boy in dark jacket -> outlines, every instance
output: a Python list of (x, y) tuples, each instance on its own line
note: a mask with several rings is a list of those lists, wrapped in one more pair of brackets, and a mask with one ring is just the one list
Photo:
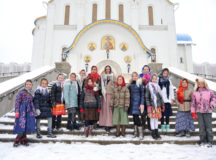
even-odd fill
[(56, 137), (52, 132), (52, 107), (50, 93), (47, 86), (48, 86), (48, 80), (44, 78), (42, 80), (41, 78), (40, 87), (39, 85), (35, 93), (34, 102), (34, 107), (35, 105), (37, 115), (36, 120), (36, 124), (37, 138), (42, 138), (41, 134), (40, 133), (40, 119), (47, 119), (48, 121), (48, 136), (46, 137), (52, 138), (56, 138)]

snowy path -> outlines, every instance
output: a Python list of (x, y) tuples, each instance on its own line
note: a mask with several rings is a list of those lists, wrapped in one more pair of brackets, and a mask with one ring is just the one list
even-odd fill
[(216, 147), (210, 148), (203, 148), (196, 145), (188, 145), (180, 146), (182, 145), (165, 144), (159, 145), (155, 144), (149, 145), (136, 145), (132, 144), (116, 145), (110, 145), (104, 146), (96, 144), (87, 143), (81, 144), (82, 143), (70, 144), (58, 143), (52, 144), (54, 143), (44, 144), (40, 143), (36, 144), (33, 144), (29, 147), (25, 147), (21, 146), (17, 148), (13, 148), (11, 143), (0, 143), (0, 148), (1, 152), (0, 153), (1, 160), (22, 160), (28, 158), (32, 160), (68, 160), (72, 159), (81, 160), (115, 160), (115, 159), (122, 160), (139, 160), (143, 159), (148, 160), (183, 160), (215, 160), (216, 156), (216, 150), (215, 152)]

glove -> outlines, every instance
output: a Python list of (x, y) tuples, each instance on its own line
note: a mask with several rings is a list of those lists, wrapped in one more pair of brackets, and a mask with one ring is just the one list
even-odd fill
[(36, 109), (36, 113), (38, 117), (41, 113), (42, 112), (38, 109)]
[(166, 111), (165, 110), (165, 106), (162, 106), (162, 112)]
[(125, 112), (127, 112), (129, 107), (124, 107)]
[(98, 109), (97, 112), (100, 112), (101, 110), (102, 109)]
[(80, 112), (83, 113), (84, 111), (83, 107), (82, 109), (81, 107)]
[(191, 113), (191, 114), (194, 120), (195, 118), (195, 120), (199, 118), (197, 117), (196, 113)]
[(19, 118), (19, 112), (16, 112), (15, 114), (15, 118)]

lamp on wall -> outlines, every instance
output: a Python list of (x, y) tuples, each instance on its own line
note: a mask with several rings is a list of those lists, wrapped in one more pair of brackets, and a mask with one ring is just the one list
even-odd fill
[(91, 57), (89, 56), (85, 56), (84, 58), (85, 64), (86, 72), (88, 72), (88, 67), (90, 60), (91, 62)]
[(132, 60), (132, 58), (128, 56), (127, 55), (124, 59), (124, 60), (127, 65), (128, 73), (130, 73), (131, 64), (130, 64)]
[(153, 53), (151, 56), (151, 59), (154, 64), (156, 61), (156, 54)]
[(109, 55), (110, 51), (109, 49), (106, 50), (107, 58), (108, 59), (109, 59)]

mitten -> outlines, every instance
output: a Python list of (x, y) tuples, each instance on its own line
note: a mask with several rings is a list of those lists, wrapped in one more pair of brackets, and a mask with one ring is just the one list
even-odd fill
[(199, 118), (197, 117), (196, 113), (191, 113), (191, 114), (194, 120), (195, 118), (195, 120)]
[(15, 114), (15, 118), (19, 118), (19, 112), (16, 112)]
[(41, 113), (39, 109), (36, 109), (36, 113), (38, 117)]
[(162, 112), (166, 111), (165, 110), (165, 106), (162, 106)]
[(83, 113), (84, 111), (83, 107), (82, 109), (81, 107), (80, 112)]
[(101, 110), (102, 109), (98, 109), (97, 112), (100, 112)]

